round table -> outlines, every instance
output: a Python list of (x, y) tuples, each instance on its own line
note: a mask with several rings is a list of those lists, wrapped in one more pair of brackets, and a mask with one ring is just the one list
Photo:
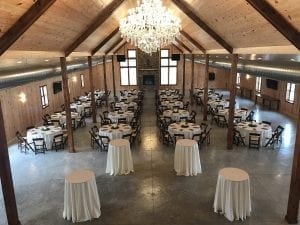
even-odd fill
[(93, 172), (88, 170), (84, 170), (80, 171), (76, 171), (65, 177), (64, 204), (63, 219), (72, 220), (73, 223), (78, 222), (82, 222), (90, 220), (94, 218), (99, 218), (101, 214), (100, 206), (100, 202), (98, 194), (97, 187), (95, 179), (95, 176)]
[(165, 99), (170, 101), (171, 100), (172, 101), (174, 99), (178, 99), (179, 97), (180, 96), (176, 94), (166, 95), (163, 94), (158, 97), (160, 97), (160, 101), (161, 100)]
[(180, 118), (183, 117), (189, 117), (189, 112), (186, 110), (179, 110), (175, 111), (171, 110), (166, 110), (163, 112), (163, 116), (172, 117), (170, 118), (174, 121), (180, 121)]
[(133, 168), (133, 164), (131, 152), (130, 145), (129, 141), (126, 139), (116, 139), (111, 141), (110, 141), (109, 145), (107, 158), (106, 173), (108, 173), (111, 175), (120, 175), (124, 174), (126, 175), (130, 173), (130, 172), (134, 172)]
[[(235, 109), (234, 116), (241, 117), (243, 121), (244, 120), (245, 120), (247, 116), (248, 111), (245, 110)], [(218, 115), (224, 115), (227, 121), (228, 121), (229, 109), (221, 109), (219, 110), (218, 111)]]
[(130, 123), (133, 117), (134, 117), (134, 113), (130, 111), (124, 111), (126, 112), (120, 111), (112, 111), (114, 112), (109, 112), (108, 117), (108, 118), (112, 120), (112, 122), (117, 123), (119, 118), (125, 118), (128, 123)]
[(75, 103), (70, 104), (70, 108), (72, 108), (76, 109), (77, 112), (81, 115), (83, 114), (85, 106), (86, 107), (90, 107), (91, 105), (91, 103), (89, 102), (82, 102), (81, 104)]
[(199, 134), (201, 133), (201, 129), (200, 125), (198, 125), (194, 123), (187, 123), (187, 127), (186, 128), (185, 122), (176, 122), (178, 123), (173, 123), (168, 126), (168, 130), (170, 134), (171, 135), (173, 136), (175, 134), (184, 134), (185, 138), (188, 139), (192, 139), (193, 135), (195, 134)]
[(55, 135), (62, 134), (62, 129), (61, 127), (49, 126), (41, 126), (41, 127), (30, 129), (27, 132), (27, 139), (28, 143), (32, 143), (32, 140), (35, 138), (44, 138), (46, 145), (47, 149), (52, 149), (53, 138)]
[(80, 96), (79, 99), (80, 101), (85, 102), (90, 100), (92, 99), (88, 96)]
[(162, 106), (166, 106), (166, 107), (171, 109), (175, 106), (180, 107), (178, 108), (183, 108), (183, 102), (181, 101), (162, 101), (161, 104)]
[(176, 90), (159, 90), (159, 94), (162, 95), (171, 95), (176, 93)]
[(272, 127), (269, 125), (264, 123), (248, 122), (242, 122), (237, 124), (236, 129), (240, 132), (242, 137), (245, 137), (245, 143), (248, 144), (249, 142), (249, 133), (255, 133), (260, 134), (260, 146), (264, 146), (266, 144), (268, 140), (267, 138), (271, 138), (272, 134)]
[[(106, 125), (102, 126), (99, 130), (99, 135), (103, 136), (107, 136), (111, 139), (109, 140), (120, 139), (121, 139), (123, 135), (130, 134), (132, 131), (130, 126), (126, 124), (109, 124), (111, 125)], [(118, 127), (119, 128), (115, 129), (112, 127), (117, 125)]]
[[(59, 120), (60, 122), (60, 124), (65, 124), (66, 122), (66, 117), (65, 112), (60, 112), (62, 113), (56, 113), (51, 115), (51, 120)], [(71, 112), (71, 118), (74, 118), (75, 119), (75, 123), (77, 127), (77, 122), (80, 118), (80, 117), (79, 113), (73, 112)]]
[(119, 107), (123, 110), (121, 111), (127, 111), (128, 107), (132, 107), (130, 106), (134, 107), (135, 111), (137, 108), (137, 103), (135, 102), (116, 102), (115, 105), (117, 107)]
[(120, 96), (119, 100), (120, 98), (120, 101), (124, 100), (123, 101), (131, 102), (138, 98), (138, 96), (136, 95), (129, 95), (125, 96)]
[(229, 107), (229, 101), (223, 100), (208, 100), (208, 105), (210, 105), (210, 107), (215, 108), (218, 106), (216, 105), (222, 105), (224, 107)]
[(179, 139), (176, 143), (174, 158), (174, 169), (179, 177), (181, 175), (188, 176), (196, 176), (197, 174), (202, 172), (200, 160), (198, 144), (195, 140), (185, 139)]
[(250, 216), (251, 208), (250, 185), (250, 181), (248, 173), (240, 169), (236, 168), (224, 168), (219, 171), (217, 184), (215, 196), (214, 201), (214, 212), (221, 212), (228, 220), (232, 221), (236, 219), (237, 220), (242, 219), (240, 220), (246, 219), (246, 216)]

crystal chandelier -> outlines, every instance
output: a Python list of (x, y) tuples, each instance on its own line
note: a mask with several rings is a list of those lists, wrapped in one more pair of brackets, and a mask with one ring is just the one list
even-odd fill
[(120, 30), (122, 38), (134, 45), (143, 51), (150, 54), (157, 51), (161, 48), (169, 44), (175, 40), (175, 38), (179, 36), (181, 28), (181, 24), (179, 19), (171, 14), (172, 13), (163, 6), (161, 0), (143, 0), (140, 5), (138, 0), (138, 6), (129, 10), (128, 12), (128, 16), (124, 18), (120, 21)]

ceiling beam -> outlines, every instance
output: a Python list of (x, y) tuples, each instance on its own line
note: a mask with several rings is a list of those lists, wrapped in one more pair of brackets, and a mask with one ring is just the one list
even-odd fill
[(181, 48), (179, 47), (177, 42), (172, 42), (172, 44), (179, 52), (183, 54), (183, 52)]
[(114, 49), (123, 39), (122, 37), (119, 37), (111, 46), (105, 53), (105, 55), (106, 55)]
[[(113, 53), (114, 54), (115, 54), (127, 43), (124, 39), (124, 43), (119, 46)], [(125, 53), (124, 52), (124, 54), (125, 54)]]
[(104, 23), (106, 19), (110, 17), (113, 12), (125, 1), (123, 0), (114, 0), (109, 4), (107, 5), (89, 25), (85, 31), (65, 50), (65, 53), (66, 57), (70, 55), (79, 45), (83, 42), (100, 26)]
[(45, 12), (56, 0), (38, 0), (12, 25), (6, 32), (6, 33), (1, 36), (0, 41), (0, 56), (14, 43), (15, 43), (22, 34)]
[(196, 41), (187, 33), (183, 30), (181, 30), (181, 34), (196, 47), (204, 53), (206, 52), (206, 49)]
[(252, 7), (256, 9), (257, 13), (258, 12), (282, 34), (286, 38), (299, 50), (300, 50), (300, 32), (298, 32), (296, 28), (291, 24), (275, 9), (266, 1), (264, 0), (246, 0)]
[(187, 3), (183, 0), (172, 0), (173, 3), (182, 11), (191, 19), (217, 42), (223, 47), (230, 53), (234, 52), (233, 51), (233, 47), (229, 44), (218, 34), (205, 23), (202, 19), (197, 16), (188, 3)]
[(176, 38), (175, 37), (175, 41), (184, 48), (190, 53), (192, 53), (192, 50), (187, 46), (180, 40)]
[(99, 50), (112, 38), (118, 33), (119, 29), (119, 27), (118, 27), (110, 33), (98, 46), (93, 49), (91, 53), (92, 53), (93, 56), (98, 50)]

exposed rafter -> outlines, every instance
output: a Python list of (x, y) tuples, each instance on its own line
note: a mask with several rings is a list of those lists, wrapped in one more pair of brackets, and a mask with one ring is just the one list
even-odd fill
[(112, 38), (118, 33), (119, 29), (119, 27), (118, 27), (110, 33), (99, 45), (92, 50), (91, 54), (93, 55), (99, 50)]
[(105, 7), (99, 14), (91, 23), (83, 33), (65, 50), (65, 55), (68, 56), (83, 42), (102, 24), (104, 23), (107, 18), (109, 18), (114, 11), (125, 1), (123, 0), (113, 0), (110, 4)]
[(205, 48), (201, 45), (195, 40), (187, 33), (183, 30), (181, 30), (181, 34), (196, 47), (204, 53), (206, 52)]
[(179, 51), (183, 54), (183, 50), (180, 48), (178, 43), (177, 42), (173, 42), (172, 45)]
[(173, 3), (181, 10), (191, 19), (208, 34), (216, 41), (222, 46), (230, 53), (234, 52), (232, 46), (227, 43), (222, 37), (213, 30), (201, 19), (200, 19), (187, 3), (183, 0), (172, 0)]
[(267, 20), (283, 35), (299, 50), (300, 50), (300, 32), (298, 32), (296, 28), (291, 25), (285, 18), (270, 5), (267, 1), (257, 0), (245, 0), (254, 8)]
[(105, 55), (106, 55), (112, 51), (123, 39), (124, 38), (119, 37), (111, 46), (105, 53)]
[(124, 39), (123, 45), (122, 43), (113, 53), (114, 54), (115, 54), (127, 43)]
[(180, 40), (176, 38), (175, 37), (176, 42), (182, 46), (184, 48), (190, 53), (192, 53), (192, 50), (187, 46)]
[(38, 0), (30, 7), (28, 11), (23, 14), (6, 33), (1, 36), (0, 40), (0, 56), (24, 33), (48, 8), (57, 0)]

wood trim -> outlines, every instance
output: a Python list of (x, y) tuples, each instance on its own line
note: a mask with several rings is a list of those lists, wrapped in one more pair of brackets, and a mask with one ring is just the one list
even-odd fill
[(192, 53), (192, 50), (188, 47), (180, 40), (176, 38), (175, 37), (175, 41), (184, 48), (190, 53)]
[(128, 42), (124, 41), (124, 43), (117, 48), (113, 53), (114, 54), (116, 54), (123, 46), (124, 48), (124, 45)]
[(173, 44), (173, 46), (175, 46), (177, 50), (181, 52), (183, 55), (183, 53), (182, 49), (177, 45), (179, 44), (175, 42), (171, 44)]
[(93, 123), (96, 123), (97, 122), (96, 117), (96, 110), (97, 112), (95, 100), (94, 87), (93, 69), (92, 66), (92, 57), (90, 56), (88, 56), (88, 60), (89, 74), (90, 89), (91, 93), (91, 99), (92, 113), (92, 117)]
[(204, 83), (204, 93), (203, 97), (204, 95), (203, 102), (203, 120), (206, 121), (207, 121), (207, 110), (208, 94), (208, 82), (209, 66), (209, 54), (205, 54), (205, 66)]
[(114, 49), (123, 39), (124, 38), (119, 37), (111, 46), (105, 53), (105, 55), (106, 55)]
[(218, 34), (212, 29), (201, 19), (200, 19), (192, 9), (188, 3), (187, 3), (183, 0), (172, 0), (173, 3), (182, 11), (192, 20), (216, 41), (222, 46), (230, 53), (234, 52), (233, 51), (233, 47), (229, 44)]
[(3, 114), (2, 110), (1, 101), (0, 103), (0, 175), (3, 195), (6, 212), (7, 220), (8, 224), (15, 225), (21, 225), (20, 221), (19, 220), (16, 202), (14, 189), (12, 177), (10, 164), (8, 150), (6, 135), (4, 124)]
[(63, 90), (64, 98), (64, 102), (66, 114), (66, 121), (68, 140), (68, 148), (70, 153), (75, 153), (74, 142), (73, 134), (71, 117), (70, 102), (70, 98), (68, 82), (67, 68), (66, 61), (66, 57), (60, 57), (61, 70), (62, 76)]
[(110, 33), (100, 44), (99, 42), (99, 45), (92, 50), (91, 54), (93, 55), (99, 50), (112, 38), (119, 32), (119, 27), (118, 27)]
[(296, 28), (290, 23), (274, 8), (266, 1), (258, 0), (245, 0), (258, 12), (271, 24), (286, 38), (299, 50), (300, 50), (300, 32), (298, 32)]
[(106, 58), (107, 57), (103, 56), (103, 69), (104, 83), (105, 93), (107, 93), (107, 84), (106, 69)]
[(195, 68), (194, 70), (195, 65), (194, 67), (195, 59), (194, 54), (192, 54), (191, 65), (191, 86), (190, 97), (191, 105), (195, 104), (194, 103), (193, 93), (194, 87), (194, 80)]
[(195, 46), (204, 53), (206, 52), (205, 48), (201, 45), (195, 40), (187, 33), (183, 30), (181, 30), (181, 34), (186, 38)]
[(185, 81), (186, 73), (185, 75), (186, 69), (186, 56), (184, 53), (183, 58), (183, 78), (182, 87), (183, 97), (185, 97)]
[(114, 59), (114, 55), (112, 55), (112, 70), (113, 84), (113, 93), (115, 97), (116, 95), (116, 91), (115, 78), (115, 74)]
[(233, 148), (233, 130), (234, 126), (233, 122), (234, 118), (235, 102), (236, 86), (237, 72), (238, 54), (232, 54), (231, 71), (229, 83), (229, 89), (230, 93), (229, 102), (229, 109), (228, 122), (227, 143), (227, 149), (230, 150)]
[(100, 26), (104, 23), (106, 19), (110, 17), (113, 12), (125, 1), (123, 0), (114, 0), (106, 6), (90, 24), (87, 28), (73, 43), (69, 45), (65, 51), (65, 56), (69, 56), (79, 45), (83, 42)]
[(49, 7), (57, 0), (38, 0), (24, 13), (12, 26), (6, 33), (1, 36), (0, 41), (0, 56), (14, 43), (15, 43), (25, 31), (29, 29), (29, 28)]

